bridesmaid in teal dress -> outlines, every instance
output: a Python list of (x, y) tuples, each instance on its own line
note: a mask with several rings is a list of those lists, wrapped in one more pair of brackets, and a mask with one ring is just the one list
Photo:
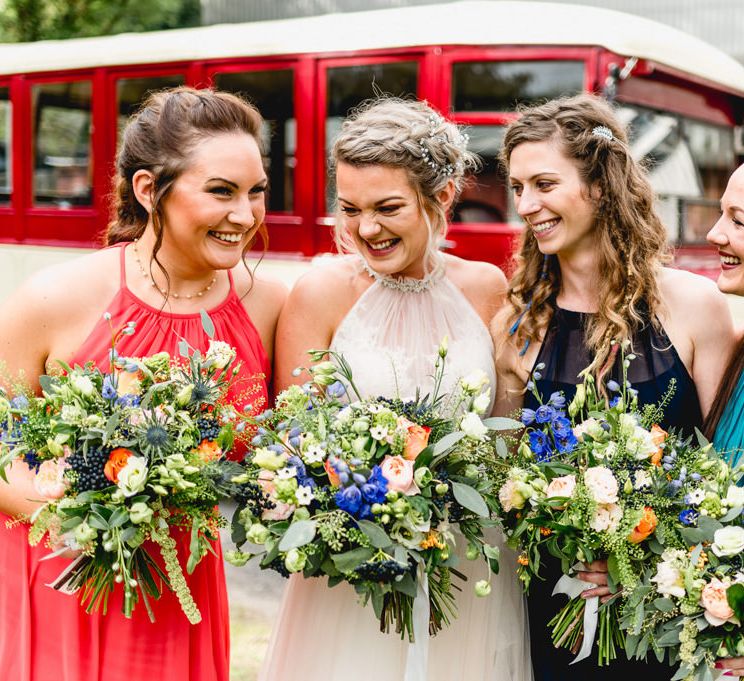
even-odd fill
[[(717, 281), (719, 289), (725, 293), (744, 296), (744, 164), (731, 177), (721, 201), (721, 216), (707, 235), (707, 240), (718, 248), (721, 265), (721, 272)], [(744, 449), (744, 333), (734, 352), (706, 421), (705, 430), (708, 437), (712, 436), (715, 448), (735, 464), (741, 462)], [(727, 659), (719, 663), (720, 667), (727, 670), (730, 676), (744, 676), (744, 657)]]

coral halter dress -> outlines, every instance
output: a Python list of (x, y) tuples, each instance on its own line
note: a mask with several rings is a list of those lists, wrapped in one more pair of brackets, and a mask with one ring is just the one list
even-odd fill
[[(218, 541), (214, 547), (217, 555), (207, 554), (187, 581), (203, 618), (198, 625), (189, 624), (174, 593), (165, 588), (159, 600), (151, 601), (156, 623), (150, 622), (145, 606), (140, 600), (130, 620), (121, 613), (122, 591), (116, 588), (109, 598), (107, 615), (98, 612), (87, 614), (76, 596), (66, 595), (47, 586), (70, 562), (62, 557), (39, 561), (51, 551), (43, 545), (29, 547), (27, 525), (20, 522), (6, 528), (8, 517), (0, 513), (0, 678), (16, 681), (229, 681), (229, 618), (222, 552)], [(123, 356), (148, 356), (164, 350), (178, 358), (178, 343), (183, 338), (195, 348), (205, 352), (209, 343), (199, 314), (171, 314), (149, 306), (135, 296), (126, 284), (124, 261), (126, 243), (120, 246), (121, 286), (106, 309), (111, 315), (111, 325), (117, 330), (130, 321), (136, 322), (136, 333), (122, 338), (116, 349)], [(239, 410), (252, 403), (258, 411), (266, 407), (269, 363), (258, 333), (236, 292), (230, 275), (230, 292), (222, 303), (208, 311), (215, 328), (215, 338), (233, 345), (242, 364), (239, 379), (229, 397)], [(91, 360), (106, 371), (111, 339), (110, 322), (101, 319), (69, 363), (79, 365)], [(188, 552), (188, 533), (172, 531), (184, 571)], [(151, 555), (162, 565), (158, 548), (151, 544)]]

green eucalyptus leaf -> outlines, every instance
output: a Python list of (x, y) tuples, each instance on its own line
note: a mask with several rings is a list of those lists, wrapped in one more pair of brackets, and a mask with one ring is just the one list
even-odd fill
[(55, 393), (55, 386), (57, 382), (55, 378), (51, 376), (47, 375), (41, 375), (38, 380), (41, 388), (44, 393), (51, 394)]
[(341, 573), (350, 573), (357, 567), (371, 558), (375, 553), (370, 549), (365, 547), (361, 547), (339, 554), (333, 555), (332, 559), (335, 566)]
[(483, 424), (491, 430), (502, 431), (518, 430), (524, 428), (524, 425), (519, 421), (505, 417), (490, 417), (483, 420)]
[(411, 597), (412, 598), (416, 598), (417, 594), (417, 586), (416, 581), (410, 573), (406, 573), (403, 578), (398, 581), (392, 583), (394, 589)]
[(383, 528), (372, 522), (367, 520), (358, 520), (358, 526), (370, 541), (375, 548), (384, 549), (391, 545), (393, 542)]
[(734, 612), (734, 614), (740, 622), (744, 621), (744, 585), (740, 583), (734, 583), (727, 588), (727, 599), (730, 606)]
[(465, 433), (459, 431), (457, 432), (449, 433), (436, 442), (433, 447), (433, 455), (437, 456), (447, 451), (465, 437)]
[(653, 602), (655, 608), (661, 612), (668, 613), (674, 610), (675, 606), (674, 602), (670, 599), (665, 597), (656, 598)]
[(311, 520), (302, 520), (291, 524), (279, 542), (279, 551), (286, 552), (293, 548), (297, 548), (305, 545), (311, 542), (315, 536), (316, 530), (316, 522)]
[(201, 322), (204, 330), (207, 335), (210, 339), (213, 339), (215, 335), (215, 328), (213, 323), (209, 315), (204, 308), (200, 310)]
[(452, 481), (453, 494), (459, 504), (482, 517), (489, 517), (489, 512), (488, 507), (485, 501), (479, 492), (473, 488), (467, 485)]

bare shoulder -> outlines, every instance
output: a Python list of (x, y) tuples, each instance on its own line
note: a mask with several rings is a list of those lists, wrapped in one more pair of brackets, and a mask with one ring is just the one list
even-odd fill
[[(725, 297), (718, 289), (715, 282), (705, 277), (687, 271), (670, 268), (662, 268), (659, 277), (659, 285), (662, 301), (667, 308), (669, 315), (682, 314), (704, 318), (720, 314), (722, 310), (727, 310), (727, 305)], [(694, 311), (694, 315), (690, 315), (690, 311)]]
[(447, 254), (446, 259), (447, 273), (450, 279), (456, 284), (487, 323), (494, 317), (503, 304), (508, 286), (507, 280), (502, 270), (493, 264), (479, 261), (471, 261)]
[(358, 267), (354, 262), (346, 258), (339, 258), (326, 262), (319, 262), (301, 276), (294, 285), (290, 294), (290, 300), (294, 303), (298, 303), (315, 308), (333, 309), (350, 307), (364, 289)]
[[(6, 301), (5, 306), (22, 305), (26, 314), (41, 314), (52, 320), (56, 318), (69, 320), (70, 315), (76, 316), (90, 312), (91, 308), (105, 307), (106, 303), (112, 299), (119, 287), (119, 249), (103, 249), (44, 268), (33, 274), (19, 286)], [(112, 272), (117, 272), (116, 276), (112, 276)]]

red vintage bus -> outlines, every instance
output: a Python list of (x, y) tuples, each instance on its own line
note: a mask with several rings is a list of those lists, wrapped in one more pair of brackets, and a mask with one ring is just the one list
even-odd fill
[(659, 204), (682, 267), (703, 268), (703, 236), (717, 216), (718, 199), (743, 150), (741, 123), (744, 119), (744, 67), (712, 46), (669, 27), (631, 15), (583, 6), (522, 2), (467, 2), (96, 38), (0, 46), (0, 295), (30, 270), (80, 249), (93, 247), (107, 220), (113, 162), (119, 130), (147, 92), (184, 83), (241, 92), (255, 102), (266, 118), (267, 166), (270, 182), (268, 221), (271, 251), (285, 258), (310, 256), (331, 249), (332, 189), (327, 180), (327, 150), (347, 111), (376, 92), (422, 97), (458, 122), (470, 125), (471, 146), (484, 157), (483, 167), (456, 207), (447, 245), (458, 255), (504, 263), (519, 227), (497, 159), (505, 124), (514, 119), (516, 105), (583, 91), (602, 93), (616, 102), (620, 115), (629, 125), (636, 157), (648, 161)]

